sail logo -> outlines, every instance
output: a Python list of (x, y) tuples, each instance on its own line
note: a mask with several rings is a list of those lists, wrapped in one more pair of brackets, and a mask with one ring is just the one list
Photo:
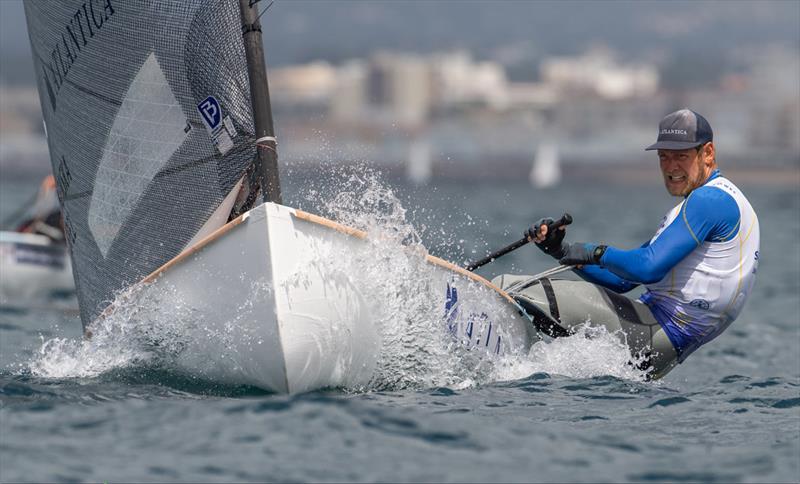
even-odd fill
[(68, 73), (82, 51), (115, 12), (110, 0), (87, 0), (80, 6), (70, 18), (69, 22), (65, 24), (48, 56), (42, 56), (42, 77), (54, 112), (56, 109), (56, 96), (65, 82)]
[(233, 139), (237, 133), (230, 116), (223, 117), (222, 109), (217, 99), (213, 95), (208, 97), (197, 105), (197, 109), (201, 115), (204, 123), (211, 138), (212, 143), (219, 151), (223, 156), (234, 147)]
[(207, 127), (213, 132), (220, 125), (222, 116), (220, 106), (218, 102), (214, 96), (209, 96), (197, 106), (198, 110), (202, 116)]

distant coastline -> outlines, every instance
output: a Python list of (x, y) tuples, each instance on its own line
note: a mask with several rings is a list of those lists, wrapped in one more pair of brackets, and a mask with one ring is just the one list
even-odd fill
[[(623, 185), (633, 183), (658, 184), (660, 179), (656, 162), (647, 163), (640, 160), (621, 163), (599, 160), (593, 162), (579, 161), (564, 161), (561, 165), (563, 182), (599, 182)], [(529, 160), (519, 159), (494, 160), (481, 163), (460, 162), (456, 160), (434, 161), (431, 167), (430, 181), (481, 182), (527, 180), (531, 164)], [(800, 187), (800, 155), (793, 163), (756, 166), (747, 166), (740, 162), (727, 163), (720, 159), (720, 167), (727, 177), (741, 183), (774, 186)], [(316, 176), (327, 171), (333, 171), (342, 166), (368, 165), (383, 173), (388, 179), (405, 180), (407, 167), (404, 163), (383, 163), (356, 161), (314, 163), (307, 161), (296, 162), (289, 159), (282, 159), (281, 168), (283, 172), (290, 170), (297, 176)], [(37, 180), (49, 174), (50, 167), (46, 161), (38, 160), (34, 162), (28, 159), (25, 163), (13, 164), (8, 163), (0, 164), (0, 177), (1, 181), (20, 180)]]

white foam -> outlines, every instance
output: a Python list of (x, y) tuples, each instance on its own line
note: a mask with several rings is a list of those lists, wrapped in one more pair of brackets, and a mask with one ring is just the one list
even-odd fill
[[(615, 334), (609, 333), (603, 326), (592, 326), (588, 323), (578, 328), (574, 335), (564, 338), (559, 338), (533, 345), (527, 356), (507, 359), (503, 364), (498, 366), (494, 376), (499, 380), (514, 380), (523, 378), (536, 373), (544, 373), (580, 379), (602, 376), (610, 376), (633, 381), (645, 381), (645, 372), (631, 365), (631, 357), (628, 346)], [(633, 364), (640, 362), (634, 359)]]
[(160, 304), (162, 298), (153, 296), (147, 287), (138, 286), (120, 293), (114, 301), (115, 309), (109, 316), (94, 323), (91, 337), (78, 339), (54, 338), (43, 342), (33, 359), (28, 364), (29, 371), (36, 376), (48, 378), (91, 378), (113, 370), (154, 364), (166, 356), (177, 354), (182, 344), (183, 324), (189, 320), (190, 309), (177, 304), (167, 306)]

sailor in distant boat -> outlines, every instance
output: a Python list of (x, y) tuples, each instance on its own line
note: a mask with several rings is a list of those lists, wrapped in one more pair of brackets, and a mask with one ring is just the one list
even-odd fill
[(64, 242), (64, 236), (63, 222), (56, 189), (56, 184), (53, 176), (49, 175), (42, 180), (37, 197), (32, 209), (32, 216), (24, 221), (17, 227), (16, 231), (23, 233), (32, 233), (46, 236), (55, 242)]
[[(665, 216), (654, 236), (637, 249), (626, 250), (600, 244), (563, 242), (565, 227), (548, 232), (551, 219), (540, 220), (525, 233), (539, 248), (563, 264), (577, 266), (576, 273), (589, 282), (543, 279), (519, 291), (521, 277), (501, 276), (496, 282), (506, 289), (532, 314), (539, 328), (555, 337), (567, 335), (588, 321), (624, 336), (635, 358), (653, 379), (662, 377), (697, 349), (722, 333), (739, 315), (755, 283), (759, 254), (759, 228), (756, 213), (742, 192), (719, 172), (716, 161), (712, 130), (705, 117), (688, 109), (681, 109), (662, 118), (657, 141), (645, 150), (657, 150), (662, 174), (667, 191), (684, 199)], [(619, 294), (644, 284), (646, 291), (636, 302)]]

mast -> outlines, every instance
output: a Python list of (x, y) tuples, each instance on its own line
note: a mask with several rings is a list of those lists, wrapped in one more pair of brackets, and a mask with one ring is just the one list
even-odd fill
[(262, 38), (262, 32), (257, 10), (254, 6), (258, 0), (239, 0), (242, 24), (242, 32), (247, 63), (256, 140), (257, 151), (254, 163), (254, 175), (262, 189), (262, 197), (264, 202), (282, 203), (279, 175), (278, 171), (277, 144), (274, 131)]

